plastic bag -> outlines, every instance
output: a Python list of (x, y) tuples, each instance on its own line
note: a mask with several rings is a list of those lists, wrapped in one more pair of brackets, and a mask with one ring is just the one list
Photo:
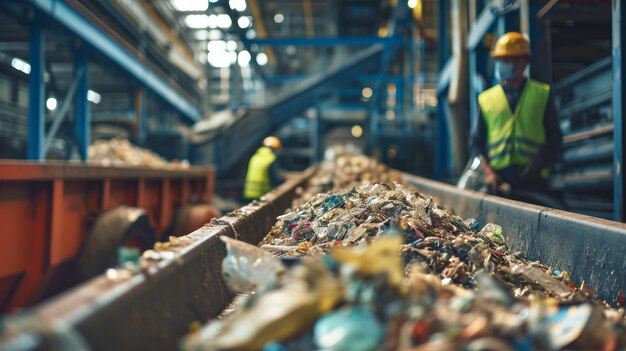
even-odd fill
[(258, 247), (221, 235), (220, 239), (226, 243), (227, 250), (227, 254), (222, 263), (222, 271), (226, 284), (233, 292), (240, 293), (245, 293), (255, 291), (265, 291), (277, 285), (280, 275), (285, 272), (285, 268), (282, 262), (270, 253)]
[(496, 224), (492, 223), (488, 223), (480, 232), (486, 236), (493, 241), (499, 244), (503, 244), (505, 243), (505, 239), (503, 235), (502, 228), (502, 227)]
[(535, 282), (545, 289), (548, 292), (563, 298), (570, 296), (574, 292), (564, 284), (546, 272), (536, 267), (526, 264), (517, 264), (512, 267), (511, 272), (514, 274), (519, 274)]
[(457, 183), (457, 187), (461, 189), (465, 189), (479, 191), (483, 192), (486, 191), (485, 176), (482, 164), (485, 160), (481, 156), (479, 157), (477, 156), (469, 160), (460, 177)]

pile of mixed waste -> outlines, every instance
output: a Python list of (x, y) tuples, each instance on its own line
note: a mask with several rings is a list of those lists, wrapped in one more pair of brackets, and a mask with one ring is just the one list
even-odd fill
[(97, 165), (122, 167), (123, 166), (141, 166), (157, 168), (165, 167), (172, 168), (184, 168), (189, 166), (182, 163), (171, 163), (150, 150), (144, 149), (130, 143), (127, 139), (116, 138), (108, 140), (99, 140), (90, 145), (88, 150), (90, 162)]
[[(397, 176), (367, 158), (353, 158), (342, 161), (350, 176), (336, 166), (324, 166), (305, 194), (324, 188), (331, 191), (317, 194), (280, 217), (259, 248), (223, 236), (229, 252), (223, 263), (223, 276), (230, 290), (242, 294), (235, 302), (237, 308), (230, 314), (187, 337), (182, 345), (185, 350), (470, 350), (598, 349), (613, 350), (626, 348), (626, 322), (623, 309), (615, 310), (592, 298), (595, 292), (583, 285), (574, 285), (567, 273), (527, 260), (508, 249), (502, 228), (492, 222), (482, 227), (476, 220), (460, 218), (401, 182)], [(300, 257), (302, 262), (288, 270), (280, 258)]]
[(322, 162), (315, 176), (310, 181), (302, 196), (293, 203), (297, 206), (300, 200), (307, 200), (320, 193), (332, 191), (339, 191), (363, 184), (369, 184), (375, 182), (390, 183), (401, 182), (401, 175), (396, 171), (390, 169), (386, 166), (366, 156), (343, 156), (331, 161)]

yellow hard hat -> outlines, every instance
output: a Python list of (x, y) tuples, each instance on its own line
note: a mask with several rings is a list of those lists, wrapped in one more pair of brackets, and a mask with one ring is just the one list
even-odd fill
[(277, 151), (281, 150), (282, 146), (280, 139), (274, 136), (267, 136), (263, 141), (263, 146), (271, 148)]
[(517, 32), (510, 32), (503, 35), (497, 40), (493, 49), (490, 54), (493, 58), (504, 57), (509, 57), (513, 56), (517, 57), (524, 56), (531, 56), (530, 43), (521, 33)]

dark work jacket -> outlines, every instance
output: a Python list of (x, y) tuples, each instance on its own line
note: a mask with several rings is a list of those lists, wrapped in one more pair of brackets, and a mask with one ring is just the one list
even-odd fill
[[(553, 99), (553, 92), (551, 90), (546, 107), (543, 120), (546, 141), (545, 144), (532, 162), (538, 165), (549, 166), (557, 161), (561, 152), (562, 140), (562, 134), (556, 108)], [(478, 111), (478, 116), (471, 127), (470, 138), (470, 158), (481, 155), (488, 161), (486, 146), (487, 136), (487, 129), (485, 121), (479, 106)], [(503, 177), (504, 181), (515, 187), (522, 184), (518, 177), (520, 172), (518, 167), (496, 171)], [(525, 82), (520, 89), (511, 89), (503, 86), (508, 101), (512, 111), (514, 111), (522, 92), (525, 87)]]

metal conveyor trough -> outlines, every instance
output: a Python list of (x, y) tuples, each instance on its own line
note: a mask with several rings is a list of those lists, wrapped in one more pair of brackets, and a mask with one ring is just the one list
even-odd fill
[[(243, 207), (236, 216), (226, 216), (186, 236), (186, 243), (180, 248), (177, 257), (155, 262), (141, 272), (125, 279), (112, 279), (100, 276), (67, 293), (32, 310), (27, 318), (39, 321), (61, 321), (56, 324), (57, 331), (73, 330), (92, 350), (171, 350), (176, 349), (179, 339), (187, 332), (190, 322), (198, 320), (203, 321), (218, 315), (229, 302), (231, 297), (221, 278), (221, 261), (225, 254), (225, 248), (218, 236), (225, 235), (257, 244), (271, 227), (275, 218), (287, 209), (297, 194), (297, 188), (305, 184), (317, 169), (311, 168), (282, 185), (267, 196), (268, 200)], [(478, 218), (482, 223), (493, 222), (501, 224), (510, 247), (523, 252), (529, 257), (570, 272), (574, 281), (584, 281), (599, 292), (599, 297), (615, 305), (617, 294), (625, 285), (626, 259), (626, 224), (618, 223), (530, 205), (473, 192), (459, 190), (447, 185), (411, 175), (404, 175), (405, 180), (422, 192), (433, 195), (440, 203), (464, 217)]]

